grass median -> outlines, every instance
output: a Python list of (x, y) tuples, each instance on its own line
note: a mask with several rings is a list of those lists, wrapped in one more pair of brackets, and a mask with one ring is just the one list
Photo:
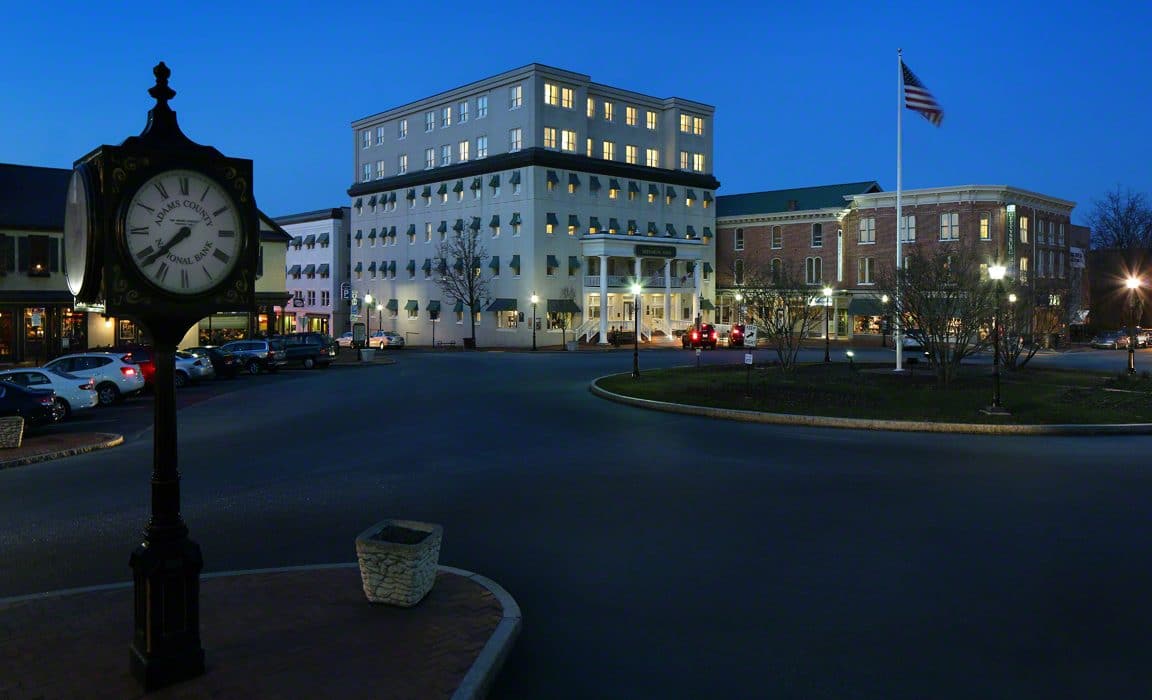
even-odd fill
[(1001, 373), (1001, 402), (1010, 415), (993, 417), (980, 412), (991, 404), (995, 386), (989, 367), (963, 367), (951, 387), (938, 387), (934, 376), (925, 369), (895, 374), (890, 365), (816, 364), (800, 365), (790, 374), (775, 366), (725, 366), (691, 367), (644, 371), (638, 380), (625, 373), (601, 379), (598, 386), (608, 391), (637, 398), (709, 407), (790, 414), (869, 419), (970, 423), (1033, 424), (1101, 424), (1152, 423), (1152, 379), (1146, 375), (1128, 376), (1030, 368)]

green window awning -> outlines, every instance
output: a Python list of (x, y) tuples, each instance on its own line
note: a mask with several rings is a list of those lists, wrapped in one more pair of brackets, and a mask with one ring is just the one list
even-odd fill
[(708, 202), (712, 202), (713, 198), (711, 192), (705, 190), (703, 198), (703, 201)]
[(421, 194), (421, 197), (426, 198), (430, 198), (432, 195), (432, 190), (430, 184), (423, 187)]
[(461, 300), (457, 300), (454, 305), (453, 310), (456, 313), (463, 313), (464, 309), (464, 302)]
[(628, 225), (627, 230), (629, 234), (635, 234), (638, 230), (638, 225), (636, 220), (628, 220)]
[(599, 180), (597, 176), (589, 176), (589, 187), (590, 191), (596, 191), (600, 190), (600, 184)]
[(703, 237), (708, 238), (712, 238), (713, 234), (710, 227), (705, 226), (704, 228), (703, 226)]
[(608, 228), (610, 233), (614, 233), (619, 230), (619, 226), (617, 218), (609, 218), (609, 224)]
[(369, 207), (373, 207), (376, 205), (377, 201), (377, 197), (374, 195), (369, 199), (368, 204)]
[(442, 274), (446, 273), (448, 268), (446, 258), (441, 257), (438, 262), (437, 269), (438, 273)]
[(497, 275), (500, 268), (499, 256), (492, 256), (489, 264), (489, 268), (493, 270)]
[(396, 200), (396, 196), (395, 192), (389, 192), (387, 198), (389, 203), (391, 204), (395, 204)]
[(695, 229), (693, 225), (686, 225), (686, 231), (688, 238), (696, 238), (696, 233)]
[(388, 229), (387, 234), (388, 238), (395, 238), (396, 236), (396, 228), (397, 227), (393, 226)]
[(437, 195), (446, 195), (448, 191), (448, 187), (446, 183), (441, 183), (437, 189)]
[(558, 260), (556, 256), (552, 255), (547, 255), (547, 267), (552, 268), (558, 268), (559, 266)]
[(568, 227), (574, 227), (578, 228), (580, 226), (578, 216), (574, 214), (570, 214), (568, 218)]
[(474, 177), (470, 186), (470, 190), (477, 190), (481, 189), (483, 185), (482, 182), (482, 177)]
[(675, 190), (672, 186), (666, 186), (666, 196), (669, 198), (674, 198), (678, 195)]
[(432, 267), (431, 259), (427, 257), (421, 267), (422, 271), (426, 272), (430, 272)]
[(500, 220), (499, 215), (493, 215), (490, 221), (489, 226), (491, 228), (498, 228), (500, 225)]
[(286, 273), (290, 276), (298, 276), (301, 271), (301, 265), (297, 264), (290, 267)]
[(579, 269), (581, 264), (578, 256), (569, 256), (568, 261), (568, 267), (570, 275), (574, 274), (574, 271)]
[(393, 298), (388, 300), (386, 304), (386, 308), (395, 313), (398, 309), (398, 300)]
[(853, 297), (850, 302), (847, 311), (848, 315), (853, 316), (882, 316), (886, 314), (886, 310), (880, 300), (873, 297)]
[(517, 299), (513, 298), (495, 298), (486, 310), (492, 312), (517, 311)]
[(474, 271), (478, 273), (481, 268), (481, 262), (478, 258), (473, 260), (473, 264), (472, 266)]
[(647, 232), (654, 235), (658, 232), (655, 222), (648, 222)]
[(666, 235), (672, 237), (676, 236), (676, 232), (675, 228), (673, 224), (669, 223), (670, 224), (666, 224)]
[(446, 233), (448, 227), (447, 222), (442, 220), (439, 225), (438, 229), (437, 229), (439, 233)]
[(302, 246), (303, 240), (301, 236), (295, 236), (290, 243), (290, 244), (298, 249)]
[(708, 299), (701, 299), (700, 304), (700, 308), (703, 310), (714, 310), (715, 308), (713, 302)]
[(547, 299), (547, 311), (550, 313), (580, 313), (580, 308), (572, 299)]
[(304, 245), (311, 247), (315, 245), (316, 241), (316, 237), (314, 234), (310, 234), (304, 238)]
[(521, 218), (519, 212), (514, 212), (510, 220), (510, 225), (515, 226), (521, 225)]
[(316, 264), (309, 264), (303, 268), (303, 272), (305, 275), (314, 276), (316, 271)]
[(713, 270), (712, 265), (708, 262), (703, 262), (703, 269), (705, 274), (711, 274)]
[(650, 195), (659, 197), (659, 191), (658, 187), (654, 184), (649, 184), (649, 188), (648, 191)]
[(452, 190), (455, 193), (459, 193), (463, 192), (464, 188), (462, 180), (458, 180), (453, 187)]
[(406, 200), (415, 200), (416, 196), (416, 192), (414, 188), (408, 188), (406, 195)]
[(509, 180), (510, 184), (516, 185), (521, 183), (521, 178), (520, 171), (514, 171)]
[(330, 273), (330, 263), (324, 263), (319, 265), (318, 270), (318, 274), (322, 277), (328, 277)]
[(377, 238), (377, 232), (376, 228), (372, 228), (370, 232), (367, 237), (369, 240), (373, 240)]
[(639, 193), (640, 189), (637, 183), (633, 181), (629, 181), (628, 189), (630, 193)]
[(457, 257), (453, 265), (453, 269), (458, 273), (463, 272), (464, 268), (464, 264), (462, 259), (458, 258)]
[(418, 311), (418, 304), (417, 300), (408, 299), (406, 303), (405, 308), (406, 311)]
[(354, 267), (354, 271), (359, 273), (363, 271), (363, 263), (362, 261), (358, 261)]
[(408, 225), (407, 234), (409, 236), (416, 236), (416, 225), (413, 223)]
[(406, 266), (407, 271), (411, 273), (415, 273), (416, 265), (415, 260), (409, 260)]
[(457, 219), (453, 226), (453, 230), (457, 232), (462, 232), (464, 228), (464, 223), (463, 219)]
[(396, 261), (392, 259), (388, 264), (389, 273), (394, 275), (396, 270)]
[(489, 182), (489, 187), (496, 188), (500, 186), (500, 178), (499, 174), (495, 174), (490, 177)]
[(438, 300), (430, 300), (427, 304), (426, 310), (431, 314), (436, 314), (440, 313), (441, 309), (441, 302)]
[(515, 270), (516, 274), (519, 274), (521, 268), (520, 255), (513, 255), (510, 262), (509, 266)]
[(362, 240), (364, 236), (362, 230), (357, 230), (356, 235), (353, 237), (357, 240)]
[(354, 207), (358, 208), (358, 209), (362, 207), (363, 202), (363, 198), (357, 198), (354, 203)]
[(686, 189), (686, 199), (694, 200), (697, 199), (695, 192), (691, 189)]
[(546, 176), (546, 182), (553, 184), (557, 184), (559, 180), (556, 172), (552, 170), (548, 170)]
[(598, 232), (602, 228), (598, 219), (598, 217), (593, 216), (589, 218), (589, 230), (590, 232), (594, 231)]
[(579, 187), (581, 183), (579, 177), (576, 173), (569, 173), (568, 184), (574, 187)]
[(609, 189), (616, 191), (620, 190), (620, 186), (618, 180), (614, 178), (610, 178), (609, 183)]
[(471, 222), (469, 228), (474, 231), (478, 231), (481, 227), (481, 217), (472, 217)]
[(317, 242), (322, 245), (328, 245), (330, 242), (330, 232), (326, 232), (319, 234)]
[[(368, 264), (367, 271), (370, 272), (377, 272), (377, 261), (373, 261)], [(383, 265), (381, 265), (381, 269), (384, 270)]]
[(553, 226), (558, 226), (558, 219), (556, 214), (550, 212), (546, 214), (546, 223)]

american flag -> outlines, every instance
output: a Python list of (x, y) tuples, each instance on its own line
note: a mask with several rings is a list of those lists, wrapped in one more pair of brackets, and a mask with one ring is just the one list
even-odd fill
[(939, 127), (942, 122), (943, 115), (941, 107), (927, 89), (909, 68), (901, 61), (904, 89), (905, 106), (911, 110), (917, 111), (935, 126)]

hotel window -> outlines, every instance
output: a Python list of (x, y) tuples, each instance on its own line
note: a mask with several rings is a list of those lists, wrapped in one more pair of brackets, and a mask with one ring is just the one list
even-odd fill
[(321, 306), (330, 306), (331, 302), (331, 292), (322, 289), (320, 297), (321, 301)]
[(701, 117), (693, 117), (693, 134), (698, 136), (704, 134), (704, 119)]
[(603, 102), (603, 109), (604, 117), (605, 121), (612, 122), (615, 120), (615, 107), (614, 103), (607, 101)]
[(814, 248), (818, 247), (822, 247), (822, 223), (813, 223), (811, 229), (810, 246)]
[(398, 123), (398, 139), (405, 139), (407, 135), (408, 129), (408, 119), (401, 119)]
[(639, 192), (639, 190), (635, 182), (631, 181), (629, 182), (628, 201), (635, 201)]
[(398, 156), (397, 166), (397, 170), (398, 174), (403, 174), (407, 172), (408, 168), (408, 158), (407, 154), (402, 154)]
[(618, 184), (612, 181), (608, 190), (609, 199), (614, 200), (618, 199), (619, 191)]
[(372, 138), (370, 130), (364, 130), (361, 132), (362, 136), (362, 148), (369, 148), (372, 143)]
[(615, 160), (616, 153), (615, 148), (615, 143), (611, 141), (604, 141), (602, 151), (604, 160)]
[(568, 152), (576, 152), (577, 148), (577, 138), (575, 130), (561, 130), (561, 150)]
[(444, 166), (451, 164), (452, 153), (452, 149), (450, 144), (446, 144), (441, 146), (441, 165)]
[(654, 148), (648, 148), (646, 151), (646, 165), (650, 167), (659, 167), (660, 163), (659, 150)]
[(553, 106), (559, 106), (560, 102), (560, 89), (558, 85), (546, 82), (544, 85), (544, 103)]
[(693, 155), (693, 163), (692, 167), (694, 171), (699, 172), (705, 172), (705, 165), (704, 154), (697, 153)]
[(781, 226), (773, 226), (771, 230), (771, 249), (782, 249), (783, 245), (782, 236), (782, 230)]
[(383, 142), (384, 136), (384, 126), (379, 126), (376, 130), (376, 144), (380, 146)]
[(638, 111), (636, 107), (630, 106), (626, 106), (626, 125), (631, 126), (637, 126), (638, 122)]
[(435, 115), (434, 111), (429, 111), (425, 113), (425, 132), (429, 132), (433, 131), (435, 123)]
[(485, 95), (477, 98), (477, 119), (481, 119), (486, 117), (488, 112), (488, 97)]
[(574, 88), (564, 87), (561, 90), (561, 107), (568, 109), (574, 109)]
[(515, 152), (521, 150), (522, 146), (522, 132), (520, 128), (514, 128), (509, 130), (509, 152)]
[(469, 104), (467, 101), (463, 101), (458, 104), (457, 110), (458, 108), (459, 122), (464, 123), (468, 121), (469, 117)]
[(743, 227), (735, 229), (734, 242), (734, 251), (743, 251), (745, 246)]
[(586, 156), (590, 158), (593, 157), (594, 151), (594, 140), (589, 136), (586, 140)]
[(458, 144), (458, 160), (461, 162), (467, 162), (470, 158), (470, 141), (460, 141)]
[(433, 226), (431, 222), (426, 222), (424, 225), (424, 239), (425, 243), (430, 243), (432, 239)]
[(446, 184), (441, 184), (440, 188), (438, 189), (438, 193), (440, 198), (440, 202), (442, 205), (448, 203), (448, 193)]
[(656, 112), (652, 111), (646, 111), (646, 128), (653, 131), (657, 129), (657, 116)]
[(903, 217), (903, 223), (904, 229), (902, 233), (903, 238), (902, 239), (903, 242), (914, 242), (916, 239), (916, 215), (907, 215)]
[(958, 212), (945, 212), (940, 215), (940, 234), (939, 238), (943, 241), (958, 240), (959, 235), (958, 216)]
[(987, 212), (982, 212), (980, 215), (979, 230), (979, 239), (983, 241), (991, 240), (991, 214)]
[(809, 257), (805, 259), (806, 284), (811, 285), (819, 285), (822, 281), (822, 259), (819, 257)]
[(555, 234), (555, 227), (558, 221), (554, 213), (549, 213), (546, 215), (545, 234)]
[(316, 290), (308, 290), (306, 294), (306, 301), (307, 305), (312, 306), (316, 305)]
[(488, 141), (487, 136), (477, 136), (476, 158), (479, 159), (486, 158), (488, 154)]
[(656, 200), (657, 195), (657, 191), (655, 185), (649, 185), (649, 189), (647, 195), (647, 202), (650, 204), (654, 204)]
[(429, 147), (425, 149), (425, 169), (431, 169), (435, 167), (435, 155), (434, 148)]
[(692, 207), (695, 201), (695, 195), (693, 190), (687, 188), (685, 195), (685, 204), (688, 208)]
[(372, 169), (371, 163), (364, 163), (362, 171), (362, 181), (365, 182), (369, 181), (371, 179)]
[(637, 164), (638, 160), (638, 147), (634, 145), (626, 145), (625, 154), (626, 163), (631, 164)]
[(520, 218), (518, 212), (514, 212), (510, 225), (512, 226), (512, 235), (515, 237), (520, 235), (521, 227)]
[(509, 88), (509, 109), (519, 109), (522, 105), (522, 85), (516, 85)]
[(1028, 282), (1029, 266), (1029, 259), (1026, 257), (1020, 257), (1018, 262), (1019, 268), (1019, 282), (1024, 283)]
[(685, 114), (680, 114), (680, 132), (683, 133), (688, 134), (692, 133), (692, 116)]
[(875, 227), (876, 221), (874, 217), (861, 218), (858, 224), (858, 243), (863, 244), (875, 244)]
[(587, 118), (594, 118), (596, 113), (595, 102), (594, 98), (588, 97), (586, 101), (586, 114)]
[(441, 109), (441, 128), (449, 127), (452, 123), (452, 113), (453, 111), (451, 106), (446, 106)]
[(376, 179), (383, 179), (385, 172), (384, 161), (376, 161)]
[(680, 169), (685, 170), (689, 169), (690, 157), (689, 152), (685, 151), (680, 151)]
[(1020, 224), (1020, 242), (1026, 245), (1029, 241), (1029, 218), (1025, 216), (1021, 216), (1019, 220)]
[(553, 127), (544, 127), (543, 138), (544, 148), (556, 149), (557, 145), (557, 129)]
[(406, 232), (408, 243), (411, 244), (415, 243), (416, 236), (415, 225), (410, 225)]
[(513, 174), (511, 181), (513, 186), (513, 194), (517, 195), (521, 194), (521, 183), (519, 177), (519, 170)]
[(874, 257), (862, 257), (858, 259), (858, 284), (873, 284), (874, 266)]

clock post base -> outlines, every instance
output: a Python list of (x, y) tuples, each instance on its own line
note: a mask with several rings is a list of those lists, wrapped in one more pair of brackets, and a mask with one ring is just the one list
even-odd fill
[(199, 577), (203, 564), (199, 546), (185, 536), (179, 539), (156, 544), (146, 541), (133, 552), (130, 563), (133, 570), (135, 631), (130, 651), (131, 672), (146, 692), (202, 675), (205, 670), (204, 656), (199, 633)]

